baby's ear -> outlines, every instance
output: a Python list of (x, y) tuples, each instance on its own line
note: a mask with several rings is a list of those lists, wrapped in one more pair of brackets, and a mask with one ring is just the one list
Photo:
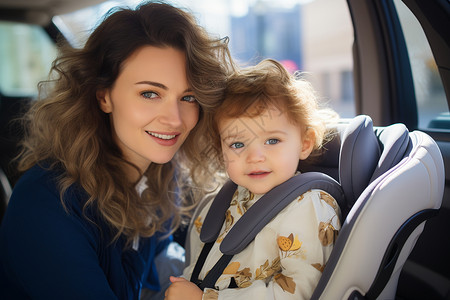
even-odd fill
[(111, 113), (112, 111), (112, 105), (108, 90), (106, 89), (99, 89), (101, 90), (97, 90), (96, 95), (97, 100), (99, 104), (101, 110), (106, 113)]
[(307, 129), (305, 133), (302, 136), (302, 146), (299, 157), (302, 161), (303, 160), (309, 157), (314, 148), (315, 142), (315, 132), (311, 129)]

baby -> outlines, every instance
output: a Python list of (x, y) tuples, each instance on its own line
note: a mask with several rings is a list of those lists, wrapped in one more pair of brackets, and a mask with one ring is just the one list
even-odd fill
[[(288, 73), (281, 64), (273, 60), (265, 60), (255, 66), (238, 71), (229, 78), (225, 100), (217, 110), (214, 117), (217, 139), (214, 147), (227, 174), (237, 187), (227, 212), (224, 224), (218, 237), (207, 256), (198, 278), (202, 281), (222, 255), (220, 248), (222, 240), (249, 208), (269, 191), (297, 174), (299, 161), (304, 160), (323, 145), (327, 132), (327, 123), (335, 121), (338, 115), (330, 110), (319, 108), (314, 91), (309, 83)], [(272, 219), (246, 248), (234, 256), (212, 288), (200, 289), (197, 285), (182, 278), (171, 277), (172, 284), (166, 292), (166, 299), (310, 299), (334, 245), (334, 239), (340, 227), (340, 209), (332, 196), (320, 189), (312, 189), (300, 195)], [(189, 234), (192, 265), (185, 267), (184, 278), (190, 278), (203, 245), (199, 237), (204, 219), (210, 208), (210, 203), (202, 207)]]

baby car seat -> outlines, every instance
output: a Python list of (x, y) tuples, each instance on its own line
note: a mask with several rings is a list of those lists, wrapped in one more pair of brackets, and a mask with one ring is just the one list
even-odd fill
[[(323, 189), (332, 193), (340, 205), (342, 214), (342, 226), (330, 257), (311, 299), (395, 299), (396, 288), (400, 272), (424, 227), (426, 220), (436, 215), (441, 205), (444, 188), (444, 169), (442, 156), (435, 142), (426, 134), (419, 131), (409, 132), (403, 124), (374, 128), (370, 117), (361, 115), (346, 123), (339, 124), (333, 139), (326, 144), (321, 154), (300, 163), (299, 168), (304, 178), (313, 186), (324, 183)], [(228, 262), (227, 256), (237, 253), (250, 242), (264, 224), (278, 211), (277, 204), (271, 203), (272, 207), (254, 211), (262, 215), (254, 216), (238, 229), (239, 222), (233, 227), (234, 233), (222, 241), (221, 250), (225, 255), (208, 274), (214, 273), (208, 285), (212, 286)], [(207, 244), (213, 242), (223, 223), (224, 214), (235, 187), (229, 181), (217, 196), (212, 205), (215, 209), (210, 223), (206, 217), (200, 237)], [(258, 205), (264, 208), (272, 201), (282, 203), (287, 201), (289, 196), (277, 191), (272, 195), (264, 195), (268, 198), (267, 205)], [(186, 243), (186, 263), (189, 264), (189, 243)], [(285, 189), (287, 194), (292, 187), (288, 185), (275, 187)], [(325, 173), (329, 176), (320, 177), (317, 172)], [(201, 281), (198, 286), (205, 285)]]
[(340, 203), (343, 214), (342, 227), (330, 257), (311, 299), (395, 299), (397, 284), (401, 269), (424, 228), (426, 220), (437, 214), (442, 202), (444, 187), (444, 168), (442, 156), (436, 143), (425, 133), (418, 131), (409, 132), (403, 124), (396, 124), (385, 127), (373, 127), (370, 117), (362, 115), (354, 118), (347, 124), (340, 124), (335, 139), (326, 145), (325, 150), (315, 162), (303, 164), (303, 171), (321, 171), (337, 178), (345, 194), (345, 203)]

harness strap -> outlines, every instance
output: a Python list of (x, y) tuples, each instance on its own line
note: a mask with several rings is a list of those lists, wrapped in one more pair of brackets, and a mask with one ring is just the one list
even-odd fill
[(200, 287), (200, 283), (203, 282), (198, 279), (199, 275), (200, 272), (211, 249), (214, 244), (214, 242), (205, 243), (200, 254), (198, 258), (192, 274), (190, 280), (192, 282), (196, 284)]
[(326, 191), (335, 199), (344, 199), (342, 188), (335, 180), (326, 174), (315, 172), (308, 172), (293, 177), (269, 191), (248, 209), (245, 213), (234, 225), (225, 237), (220, 246), (220, 251), (224, 254), (209, 272), (203, 281), (198, 281), (198, 276), (212, 247), (216, 240), (219, 234), (225, 219), (225, 214), (229, 206), (237, 186), (229, 180), (219, 192), (213, 202), (205, 218), (200, 235), (200, 238), (205, 244), (198, 259), (190, 281), (195, 283), (201, 288), (214, 288), (215, 283), (229, 263), (234, 255), (241, 252), (255, 237), (264, 226), (268, 223), (283, 209), (296, 198), (300, 195), (312, 189), (320, 189)]
[[(204, 244), (202, 250), (194, 268), (190, 281), (196, 284), (200, 288), (202, 289), (214, 287), (215, 283), (222, 274), (225, 269), (229, 263), (233, 255), (223, 255), (210, 271), (208, 273), (203, 280), (199, 280), (199, 274), (205, 262), (207, 257), (215, 242), (211, 242)], [(233, 284), (237, 286), (235, 282)]]
[[(234, 255), (223, 255), (217, 262), (214, 266), (207, 274), (203, 280), (198, 280), (198, 272), (194, 277), (194, 273), (193, 273), (190, 281), (196, 284), (199, 288), (203, 290), (206, 288), (213, 288), (218, 279), (223, 273), (224, 270), (228, 265)], [(203, 267), (207, 254), (202, 261), (198, 260), (196, 266), (199, 266), (199, 271)], [(205, 244), (204, 248), (209, 244)], [(212, 248), (206, 247), (210, 250)], [(231, 284), (229, 288), (233, 287)]]
[(225, 213), (229, 207), (234, 193), (237, 188), (236, 184), (229, 179), (223, 186), (216, 196), (211, 205), (203, 223), (208, 225), (207, 226), (203, 226), (200, 234), (200, 238), (203, 243), (207, 243), (211, 242), (216, 241), (225, 220)]

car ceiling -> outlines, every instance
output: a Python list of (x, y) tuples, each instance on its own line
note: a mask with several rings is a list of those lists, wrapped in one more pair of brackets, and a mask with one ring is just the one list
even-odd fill
[(30, 23), (44, 26), (50, 23), (52, 17), (56, 15), (67, 13), (86, 7), (104, 2), (106, 0), (27, 0), (0, 0), (0, 20), (15, 21)]

